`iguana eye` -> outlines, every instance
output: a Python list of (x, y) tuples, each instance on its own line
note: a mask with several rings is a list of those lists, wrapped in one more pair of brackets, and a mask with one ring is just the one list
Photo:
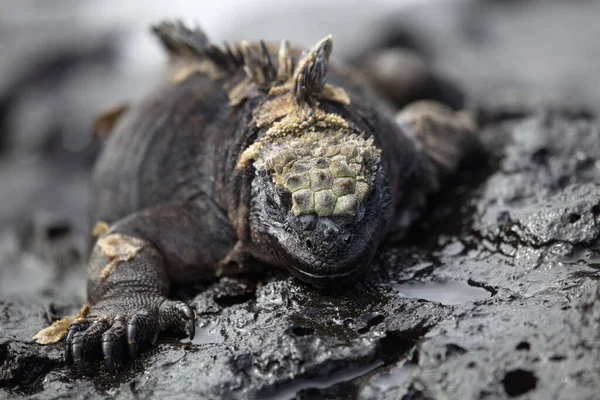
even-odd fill
[(279, 198), (281, 203), (281, 207), (282, 207), (287, 210), (291, 209), (292, 205), (292, 202), (291, 195), (289, 192), (285, 192), (281, 194)]
[(269, 208), (275, 209), (279, 208), (279, 206), (275, 200), (275, 199), (270, 196), (267, 196), (266, 201), (267, 199), (267, 204)]

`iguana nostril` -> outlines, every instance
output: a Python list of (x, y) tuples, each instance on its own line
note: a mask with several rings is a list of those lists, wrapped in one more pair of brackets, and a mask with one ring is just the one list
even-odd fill
[(312, 241), (310, 239), (306, 239), (305, 243), (308, 249), (312, 249), (313, 245), (312, 247)]
[(351, 234), (347, 234), (342, 237), (342, 241), (347, 245), (350, 244), (352, 239), (352, 235)]

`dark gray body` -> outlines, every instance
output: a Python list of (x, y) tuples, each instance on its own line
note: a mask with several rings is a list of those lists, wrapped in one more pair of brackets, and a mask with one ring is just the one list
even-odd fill
[[(240, 186), (249, 186), (253, 171), (237, 171), (235, 167), (239, 157), (246, 147), (264, 134), (265, 129), (257, 129), (252, 123), (252, 111), (263, 99), (254, 99), (240, 106), (231, 107), (223, 84), (204, 76), (194, 76), (182, 84), (165, 83), (146, 100), (127, 114), (108, 140), (96, 167), (94, 178), (93, 220), (113, 223), (138, 211), (170, 203), (196, 203), (201, 223), (197, 225), (197, 236), (206, 237), (206, 243), (194, 242), (203, 250), (194, 267), (210, 276), (221, 259), (226, 256), (238, 240), (237, 229), (246, 223), (238, 220), (235, 208), (248, 207)], [(377, 146), (383, 149), (383, 163), (390, 185), (389, 190), (394, 207), (400, 215), (393, 216), (390, 221), (404, 221), (392, 226), (393, 230), (405, 229), (418, 214), (411, 208), (416, 185), (423, 181), (428, 172), (422, 155), (394, 122), (391, 107), (377, 98), (368, 88), (358, 85), (330, 69), (328, 79), (346, 90), (351, 98), (351, 104), (347, 106), (323, 101), (320, 107), (342, 115), (365, 132), (373, 133)], [(178, 273), (175, 279), (188, 280), (186, 274)], [(190, 241), (182, 240), (180, 244), (182, 248)], [(193, 232), (185, 232), (188, 238)], [(253, 255), (260, 260), (260, 254)]]
[[(389, 105), (370, 90), (366, 80), (356, 73), (327, 67), (332, 38), (323, 39), (305, 56), (282, 41), (280, 51), (264, 44), (241, 45), (237, 51), (223, 50), (209, 44), (200, 29), (192, 31), (181, 24), (166, 22), (154, 28), (164, 46), (187, 75), (175, 82), (167, 79), (140, 104), (131, 108), (108, 139), (95, 168), (92, 222), (102, 221), (88, 265), (88, 310), (68, 328), (65, 359), (84, 368), (85, 362), (103, 356), (110, 371), (128, 356), (136, 358), (139, 348), (154, 344), (160, 331), (186, 328), (191, 338), (195, 332), (195, 313), (187, 304), (167, 298), (172, 284), (210, 279), (268, 264), (284, 268), (309, 283), (337, 285), (365, 270), (386, 233), (403, 234), (423, 208), (428, 194), (438, 189), (441, 178), (455, 171), (473, 137), (458, 114), (439, 104), (419, 104), (405, 108), (395, 121), (393, 113), (405, 104)], [(298, 108), (296, 115), (306, 122), (314, 110), (343, 120), (346, 128), (372, 138), (382, 154), (369, 160), (369, 193), (358, 206), (357, 213), (339, 216), (294, 215), (282, 196), (275, 207), (266, 199), (277, 191), (268, 171), (254, 170), (254, 163), (240, 164), (240, 156), (276, 123), (264, 124), (264, 115), (255, 112), (281, 93), (270, 88), (284, 89)], [(339, 92), (326, 94), (325, 78)], [(201, 72), (187, 74), (190, 65)], [(296, 64), (296, 71), (283, 67)], [(235, 88), (244, 88), (241, 98)]]

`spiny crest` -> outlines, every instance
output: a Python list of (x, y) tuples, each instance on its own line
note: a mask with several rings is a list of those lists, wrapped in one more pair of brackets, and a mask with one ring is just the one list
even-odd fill
[(243, 57), (243, 68), (248, 78), (260, 87), (269, 87), (274, 80), (276, 75), (275, 68), (271, 62), (271, 58), (266, 45), (264, 41), (260, 41), (260, 48), (259, 52), (255, 51), (250, 44), (245, 41), (241, 41), (239, 48)]
[(237, 48), (233, 49), (226, 44), (223, 49), (209, 43), (208, 39), (202, 29), (197, 26), (192, 30), (187, 27), (180, 21), (165, 21), (153, 27), (153, 32), (156, 34), (171, 57), (174, 62), (198, 62), (209, 61), (214, 65), (215, 69), (230, 73), (234, 72), (244, 65), (245, 61)]
[(277, 77), (278, 81), (282, 82), (286, 82), (291, 78), (293, 73), (294, 65), (293, 59), (291, 55), (290, 44), (287, 39), (283, 39), (281, 42), (278, 54), (278, 66)]
[(308, 105), (312, 108), (316, 108), (316, 98), (320, 96), (324, 88), (327, 71), (327, 66), (333, 46), (333, 39), (330, 34), (328, 37), (319, 41), (299, 62), (293, 76), (293, 82), (294, 98), (299, 106)]
[(175, 82), (182, 82), (194, 73), (204, 74), (214, 79), (221, 79), (235, 74), (242, 68), (248, 80), (239, 84), (237, 88), (231, 88), (230, 97), (233, 105), (237, 105), (256, 92), (255, 88), (265, 91), (275, 88), (277, 92), (290, 92), (300, 109), (315, 109), (319, 98), (323, 97), (348, 104), (349, 99), (339, 92), (339, 88), (326, 87), (327, 66), (333, 45), (333, 40), (331, 36), (321, 40), (310, 50), (302, 54), (296, 66), (294, 55), (288, 40), (282, 40), (277, 55), (277, 62), (273, 62), (269, 48), (265, 42), (261, 41), (257, 44), (250, 44), (244, 41), (232, 46), (225, 44), (221, 47), (209, 43), (207, 37), (199, 27), (190, 30), (180, 21), (166, 21), (152, 28), (159, 38), (176, 65), (174, 77)]
[(203, 55), (208, 42), (207, 38), (203, 31), (198, 26), (193, 30), (189, 29), (180, 21), (165, 21), (151, 28), (155, 34), (156, 34), (170, 55), (174, 56), (185, 57), (193, 55)]

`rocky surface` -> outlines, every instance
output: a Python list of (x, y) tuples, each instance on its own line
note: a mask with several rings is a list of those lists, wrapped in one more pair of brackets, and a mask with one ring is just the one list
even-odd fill
[[(441, 11), (433, 6), (423, 6), (408, 32), (427, 49), (437, 67), (455, 76), (467, 90), (482, 125), (481, 133), (491, 153), (484, 165), (466, 166), (457, 182), (436, 198), (423, 220), (402, 243), (386, 243), (364, 279), (350, 287), (326, 292), (305, 285), (279, 272), (179, 288), (173, 295), (190, 300), (200, 316), (194, 341), (171, 336), (162, 336), (157, 347), (111, 376), (100, 363), (83, 372), (64, 366), (62, 345), (37, 346), (30, 337), (58, 316), (75, 314), (84, 298), (87, 237), (85, 214), (89, 166), (96, 150), (88, 146), (77, 151), (47, 139), (68, 129), (61, 117), (57, 127), (6, 144), (0, 155), (0, 221), (0, 398), (31, 396), (38, 399), (116, 397), (123, 398), (200, 398), (397, 399), (494, 399), (498, 398), (565, 399), (595, 399), (599, 390), (600, 274), (600, 126), (594, 115), (598, 93), (591, 84), (576, 102), (556, 94), (568, 83), (568, 75), (547, 84), (552, 88), (524, 93), (523, 87), (503, 86), (499, 93), (488, 86), (489, 63), (477, 60), (473, 34), (492, 45), (523, 42), (501, 24), (510, 16), (535, 22), (536, 1), (515, 14), (515, 2), (484, 1), (476, 31), (454, 23), (473, 15), (473, 10), (457, 5), (444, 21), (430, 17)], [(584, 3), (595, 9), (594, 3), (581, 1), (564, 13), (574, 32), (598, 29), (572, 20), (577, 11), (586, 14)], [(542, 54), (531, 38), (528, 71), (557, 59), (555, 54)], [(526, 71), (495, 72), (496, 82), (528, 80)], [(462, 54), (471, 61), (468, 68), (455, 63)], [(110, 50), (94, 62), (110, 63)], [(538, 23), (544, 26), (550, 17), (543, 11)], [(439, 43), (452, 40), (450, 51)], [(456, 35), (431, 35), (436, 30)], [(504, 61), (501, 48), (494, 57)], [(589, 64), (600, 66), (590, 54)], [(559, 71), (570, 61), (561, 61)]]

